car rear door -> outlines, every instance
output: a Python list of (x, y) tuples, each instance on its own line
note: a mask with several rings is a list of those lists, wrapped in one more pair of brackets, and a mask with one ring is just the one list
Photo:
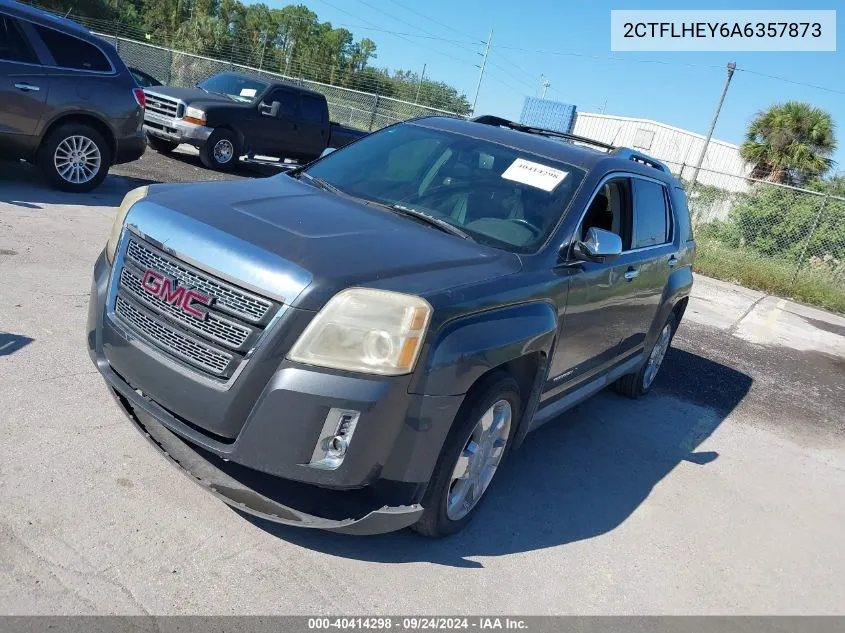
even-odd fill
[(633, 228), (631, 250), (626, 254), (628, 266), (626, 274), (634, 277), (627, 282), (629, 299), (626, 309), (632, 327), (628, 335), (620, 341), (620, 354), (625, 355), (643, 345), (660, 307), (672, 267), (676, 261), (677, 249), (674, 243), (674, 228), (667, 187), (658, 180), (638, 176), (632, 179), (633, 187)]
[(21, 23), (7, 14), (0, 13), (0, 148), (5, 156), (27, 156), (37, 145), (37, 139), (33, 137), (45, 112), (46, 102), (50, 86), (50, 80), (23, 28)]
[(324, 101), (317, 97), (307, 94), (303, 94), (300, 101), (301, 109), (300, 139), (301, 141), (300, 152), (303, 157), (310, 158), (317, 158), (328, 145), (329, 126), (327, 109)]

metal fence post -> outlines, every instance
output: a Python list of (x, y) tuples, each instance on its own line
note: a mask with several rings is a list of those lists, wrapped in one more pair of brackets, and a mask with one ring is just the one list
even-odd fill
[(380, 99), (379, 95), (374, 95), (373, 107), (372, 107), (370, 120), (369, 122), (368, 131), (372, 132), (379, 104)]
[(791, 283), (793, 286), (796, 281), (808, 249), (811, 240), (817, 228), (830, 196), (828, 192), (823, 199), (818, 212), (815, 217), (814, 221), (800, 255), (798, 259), (795, 271)]

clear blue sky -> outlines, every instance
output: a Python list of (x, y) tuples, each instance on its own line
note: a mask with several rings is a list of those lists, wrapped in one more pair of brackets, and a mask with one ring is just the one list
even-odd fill
[[(618, 1), (587, 0), (300, 0), (325, 21), (351, 29), (357, 39), (370, 36), (378, 45), (376, 65), (420, 71), (426, 63), (426, 76), (456, 85), (472, 102), (483, 47), (481, 43), (493, 29), (492, 51), (479, 96), (477, 112), (518, 118), (525, 95), (537, 96), (542, 73), (551, 83), (546, 97), (578, 105), (579, 110), (596, 112), (606, 104), (607, 113), (652, 119), (705, 134), (726, 76), (726, 62), (737, 61), (737, 67), (839, 90), (834, 93), (741, 72), (735, 74), (715, 132), (715, 138), (740, 144), (750, 117), (771, 104), (791, 99), (806, 101), (827, 110), (838, 124), (837, 172), (845, 170), (845, 43), (843, 32), (844, 10), (838, 12), (838, 52), (690, 53), (611, 53), (609, 29), (611, 9), (845, 9), (843, 0), (810, 1), (757, 0), (741, 3), (719, 0), (691, 3), (641, 0), (633, 5)], [(376, 29), (468, 41), (467, 33), (478, 42), (459, 44), (437, 40), (394, 35)], [(553, 55), (515, 50), (506, 47), (587, 55)], [(289, 2), (270, 0), (270, 6), (283, 6)], [(647, 60), (664, 63), (644, 63), (633, 60)], [(444, 24), (427, 20), (420, 13)]]

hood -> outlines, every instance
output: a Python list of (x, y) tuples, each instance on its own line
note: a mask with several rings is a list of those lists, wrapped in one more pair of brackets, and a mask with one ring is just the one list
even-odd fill
[(273, 257), (263, 261), (277, 261), (279, 269), (267, 273), (282, 274), (288, 262), (308, 274), (311, 281), (290, 304), (300, 308), (318, 310), (337, 292), (347, 287), (359, 285), (415, 293), (420, 295), (518, 272), (522, 264), (516, 255), (456, 237), (408, 218), (324, 191), (284, 175), (264, 179), (200, 183), (152, 188), (146, 200), (205, 224)]
[(226, 104), (232, 106), (250, 106), (250, 104), (239, 103), (228, 97), (220, 94), (207, 92), (198, 88), (186, 88), (170, 86), (153, 86), (155, 87), (145, 88), (145, 92), (158, 94), (178, 99), (190, 105), (200, 105), (204, 104), (211, 105)]

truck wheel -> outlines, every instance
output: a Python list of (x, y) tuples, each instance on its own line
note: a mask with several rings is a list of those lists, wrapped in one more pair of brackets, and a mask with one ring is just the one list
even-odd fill
[(45, 138), (39, 150), (37, 161), (39, 168), (47, 181), (53, 186), (65, 191), (79, 193), (90, 191), (100, 185), (107, 175), (111, 159), (111, 150), (102, 135), (90, 126), (79, 123), (70, 123), (58, 127)]
[(174, 142), (163, 139), (147, 134), (147, 143), (150, 148), (160, 153), (165, 154), (171, 153), (173, 151), (178, 147), (179, 143)]
[(623, 376), (615, 383), (614, 388), (621, 394), (636, 399), (650, 391), (654, 384), (657, 375), (669, 348), (677, 326), (675, 314), (671, 312), (648, 355), (647, 360), (637, 372)]
[(520, 416), (520, 391), (517, 382), (507, 374), (494, 374), (473, 390), (458, 416), (440, 454), (422, 504), (425, 509), (421, 519), (412, 528), (419, 533), (431, 537), (442, 537), (458, 532), (471, 520), (508, 449)]
[(204, 166), (210, 169), (221, 170), (230, 170), (237, 164), (240, 154), (240, 149), (237, 137), (232, 131), (224, 129), (220, 129), (214, 131), (200, 149), (200, 159)]

